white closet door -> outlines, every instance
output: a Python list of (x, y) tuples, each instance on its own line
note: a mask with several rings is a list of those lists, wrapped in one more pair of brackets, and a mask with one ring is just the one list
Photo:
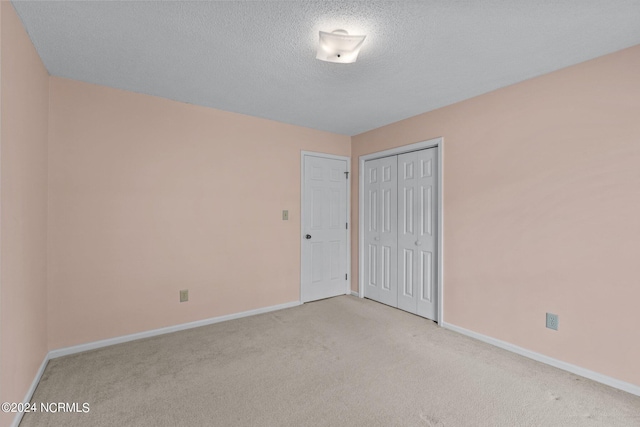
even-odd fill
[(437, 148), (398, 155), (398, 277), (398, 308), (435, 320), (437, 319), (437, 303), (436, 270), (436, 225), (437, 177), (436, 164)]
[(398, 156), (398, 220), (399, 225), (398, 236), (398, 265), (399, 275), (398, 284), (399, 288), (398, 297), (398, 308), (413, 313), (417, 312), (416, 282), (415, 275), (416, 270), (415, 265), (417, 248), (416, 229), (416, 184), (417, 180), (416, 170), (417, 156), (416, 152), (403, 154)]
[(397, 307), (398, 292), (397, 285), (397, 156), (393, 156), (365, 162), (365, 222), (364, 226), (365, 260), (364, 270), (365, 278), (365, 296), (369, 298), (392, 306)]
[(417, 269), (416, 277), (418, 281), (418, 287), (417, 314), (435, 321), (437, 317), (437, 287), (436, 283), (437, 235), (437, 170), (437, 148), (417, 151), (417, 167), (418, 171), (417, 186), (418, 203), (417, 210), (418, 225), (417, 230), (417, 239), (420, 243), (417, 254), (418, 258), (416, 265)]
[(365, 162), (365, 171), (364, 175), (365, 179), (364, 188), (365, 194), (364, 237), (364, 291), (365, 297), (379, 301), (379, 293), (380, 283), (378, 259), (379, 249), (379, 209), (380, 185), (379, 168), (380, 160), (373, 160)]

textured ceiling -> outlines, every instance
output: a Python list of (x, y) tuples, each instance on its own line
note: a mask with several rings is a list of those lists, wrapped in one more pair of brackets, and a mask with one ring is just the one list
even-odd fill
[[(99, 1), (12, 1), (50, 74), (347, 135), (353, 135), (633, 45), (640, 44), (640, 0), (483, 0), (453, 1), (432, 0), (415, 2), (242, 1), (228, 2), (157, 1), (153, 2)], [(319, 30), (329, 31), (340, 29), (367, 36), (356, 64), (332, 64), (314, 59)]]

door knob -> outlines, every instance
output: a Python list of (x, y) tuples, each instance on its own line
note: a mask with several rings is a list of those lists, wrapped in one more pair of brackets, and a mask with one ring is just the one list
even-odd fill
[(312, 236), (310, 234), (306, 234), (305, 238), (307, 239), (311, 239)]
[(420, 241), (416, 241), (415, 244), (416, 246), (420, 246), (422, 243)]
[(374, 237), (374, 240), (377, 241), (379, 240), (379, 237)]

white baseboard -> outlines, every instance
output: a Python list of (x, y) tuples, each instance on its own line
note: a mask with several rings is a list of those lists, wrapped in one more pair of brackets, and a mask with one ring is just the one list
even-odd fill
[[(46, 367), (49, 360), (49, 356), (50, 355), (46, 354), (43, 361), (40, 366), (28, 390), (27, 391), (23, 402), (29, 402), (35, 391), (38, 385)], [(24, 412), (17, 412), (10, 426), (13, 427), (18, 427), (22, 419)]]
[(293, 307), (300, 305), (300, 301), (286, 303), (247, 311), (195, 321), (147, 331), (107, 339), (49, 351), (49, 358), (51, 359), (95, 349), (150, 337), (194, 328), (245, 317)]
[(360, 297), (359, 293), (355, 291), (351, 291), (350, 293), (351, 295), (356, 297)]
[[(43, 374), (49, 360), (60, 357), (108, 346), (140, 339), (179, 331), (231, 320), (255, 315), (279, 310), (293, 307), (303, 304), (299, 301), (292, 302), (246, 311), (238, 313), (211, 318), (152, 330), (93, 342), (49, 351), (46, 355), (32, 383), (25, 396), (23, 402), (29, 402)], [(17, 413), (10, 426), (13, 427), (18, 427), (23, 417), (23, 413)]]
[(575, 374), (609, 386), (635, 395), (640, 396), (640, 386), (622, 381), (560, 360), (529, 350), (504, 341), (499, 340), (458, 326), (443, 322), (442, 327), (484, 342), (517, 354)]

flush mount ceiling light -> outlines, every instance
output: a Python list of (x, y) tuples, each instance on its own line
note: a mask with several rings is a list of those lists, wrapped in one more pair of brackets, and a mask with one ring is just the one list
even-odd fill
[(319, 44), (316, 58), (324, 61), (336, 63), (352, 63), (356, 61), (358, 54), (366, 36), (362, 35), (349, 35), (347, 31), (343, 30), (336, 30), (330, 33), (319, 31)]

